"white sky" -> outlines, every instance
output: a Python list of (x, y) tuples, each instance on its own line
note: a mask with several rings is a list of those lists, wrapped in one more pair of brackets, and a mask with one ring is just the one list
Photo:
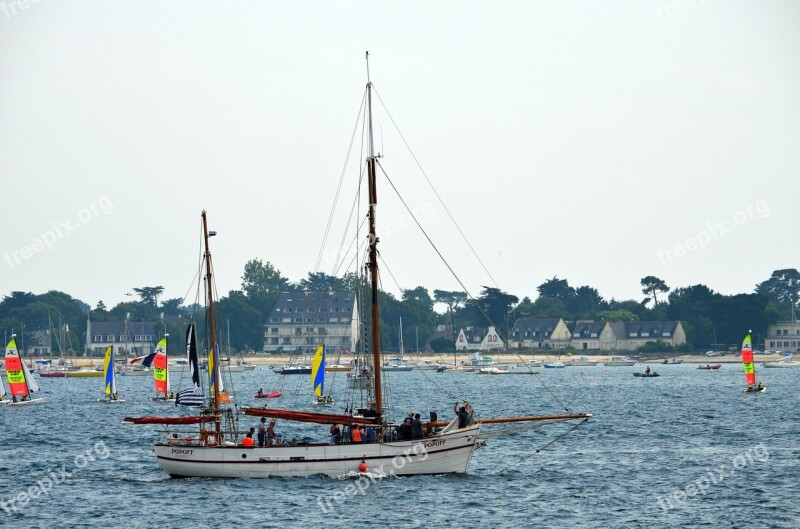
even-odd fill
[[(800, 266), (800, 246), (794, 241), (800, 161), (800, 2), (736, 1), (365, 2), (42, 1), (4, 0), (0, 2), (0, 179), (5, 214), (0, 233), (0, 293), (57, 289), (90, 303), (117, 304), (134, 287), (164, 285), (166, 297), (184, 297), (195, 273), (201, 209), (209, 211), (218, 286), (222, 293), (239, 287), (244, 264), (252, 257), (270, 261), (294, 282), (313, 269), (366, 81), (364, 51), (370, 50), (372, 81), (420, 162), (501, 289), (535, 299), (535, 286), (554, 276), (597, 288), (606, 299), (641, 299), (640, 277), (656, 274), (673, 287), (702, 283), (725, 294), (748, 292), (775, 269)], [(384, 156), (382, 163), (471, 291), (493, 284), (462, 242), (377, 103), (376, 140)], [(460, 289), (403, 216), (394, 194), (383, 180), (379, 186), (382, 255), (402, 288)], [(352, 195), (352, 184), (343, 192), (341, 216), (346, 215)], [(64, 234), (62, 223), (80, 227)], [(385, 273), (384, 286), (397, 290)]]

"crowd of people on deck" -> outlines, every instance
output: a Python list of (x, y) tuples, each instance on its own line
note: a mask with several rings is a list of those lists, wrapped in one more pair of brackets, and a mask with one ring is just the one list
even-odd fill
[[(426, 435), (433, 431), (436, 420), (436, 414), (432, 412), (431, 421), (427, 426), (427, 433), (423, 425), (420, 413), (408, 412), (402, 423), (398, 425), (392, 430), (384, 433), (384, 441), (407, 441), (424, 439)], [(276, 432), (274, 419), (267, 424), (267, 417), (261, 417), (257, 432), (255, 427), (251, 427), (242, 442), (242, 447), (255, 447), (254, 434), (257, 439), (257, 447), (263, 447), (280, 446), (286, 444), (293, 446), (298, 444), (295, 436), (287, 443), (280, 432)], [(329, 431), (329, 444), (334, 445), (345, 443), (371, 443), (377, 441), (376, 430), (372, 424), (364, 426), (357, 424), (347, 427), (341, 424), (332, 424)], [(460, 402), (456, 402), (454, 409), (458, 423), (457, 428), (465, 428), (475, 423), (474, 412), (468, 401), (464, 401), (464, 405), (459, 406)]]

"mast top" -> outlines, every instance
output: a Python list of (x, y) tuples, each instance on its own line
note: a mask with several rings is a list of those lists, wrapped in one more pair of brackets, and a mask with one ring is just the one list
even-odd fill
[(366, 63), (367, 72), (368, 84), (370, 84), (370, 80), (369, 63), (369, 51), (366, 51), (365, 57)]

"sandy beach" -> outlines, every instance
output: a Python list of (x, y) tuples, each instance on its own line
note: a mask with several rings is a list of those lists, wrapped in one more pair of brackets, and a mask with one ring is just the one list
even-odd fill
[[(741, 363), (741, 358), (738, 353), (711, 357), (701, 354), (679, 355), (667, 355), (657, 354), (644, 356), (633, 353), (627, 353), (619, 352), (613, 356), (627, 356), (641, 364), (659, 364), (665, 359), (679, 359), (686, 363), (696, 364)], [(485, 353), (495, 362), (504, 364), (534, 361), (551, 362), (560, 357), (555, 354), (524, 354), (517, 355), (505, 352), (501, 353)], [(291, 361), (298, 362), (298, 356), (282, 355), (244, 355), (246, 361), (259, 365), (276, 365), (285, 364)], [(454, 354), (425, 354), (418, 357), (414, 354), (409, 354), (405, 357), (414, 362), (418, 360), (453, 365), (454, 361)], [(103, 363), (101, 358), (64, 357), (78, 367), (88, 367)], [(566, 364), (580, 356), (586, 356), (601, 363), (608, 361), (612, 356), (608, 354), (599, 355), (587, 354), (583, 355), (575, 354), (570, 356), (561, 354), (560, 360)], [(783, 355), (756, 355), (754, 360), (758, 363), (782, 359)], [(467, 354), (460, 353), (455, 356), (455, 364), (470, 363)], [(350, 357), (341, 356), (340, 363), (349, 362)], [(392, 354), (384, 354), (387, 361), (396, 355)], [(33, 361), (32, 357), (26, 360)]]

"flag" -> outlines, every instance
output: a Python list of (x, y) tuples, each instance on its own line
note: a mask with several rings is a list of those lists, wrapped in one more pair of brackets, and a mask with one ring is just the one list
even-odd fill
[(176, 405), (183, 405), (187, 406), (200, 407), (204, 406), (204, 398), (202, 389), (199, 387), (194, 387), (178, 392), (176, 399)]
[(155, 352), (148, 355), (142, 356), (137, 357), (130, 360), (130, 364), (134, 364), (141, 363), (142, 366), (147, 367), (151, 367), (153, 361), (156, 355)]

